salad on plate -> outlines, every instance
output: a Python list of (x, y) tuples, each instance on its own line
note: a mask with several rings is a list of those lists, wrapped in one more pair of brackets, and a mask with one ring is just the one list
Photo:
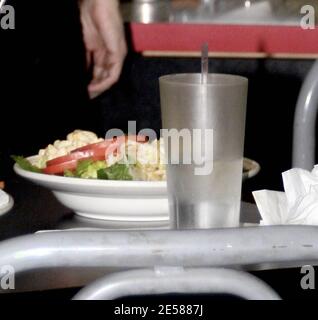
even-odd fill
[(162, 140), (157, 140), (149, 141), (146, 136), (136, 135), (117, 136), (110, 139), (105, 139), (99, 138), (94, 132), (80, 130), (77, 130), (67, 135), (66, 140), (57, 140), (45, 148), (40, 150), (37, 156), (30, 159), (19, 156), (12, 156), (15, 161), (22, 169), (38, 173), (78, 178), (112, 180), (130, 180), (161, 181), (166, 180), (166, 175), (164, 161), (164, 152)]

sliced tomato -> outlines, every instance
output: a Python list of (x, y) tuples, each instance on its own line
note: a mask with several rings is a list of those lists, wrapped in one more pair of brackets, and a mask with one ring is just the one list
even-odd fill
[(126, 137), (126, 141), (129, 140), (135, 140), (135, 141), (140, 143), (144, 143), (148, 141), (148, 137), (143, 135), (126, 135), (128, 136), (124, 136)]
[(50, 160), (46, 162), (47, 167), (50, 166), (67, 162), (77, 160), (91, 159), (96, 160), (104, 160), (105, 158), (105, 152), (107, 148), (94, 148), (96, 149), (92, 149), (84, 151), (80, 151), (63, 156)]
[(52, 174), (63, 174), (65, 170), (75, 170), (79, 161), (91, 159), (95, 161), (101, 160), (105, 160), (105, 150), (102, 150), (102, 152), (96, 153), (96, 152), (92, 155), (88, 157), (83, 158), (64, 161), (47, 164), (47, 168), (42, 169), (43, 173)]
[(120, 136), (114, 137), (111, 139), (104, 139), (106, 140), (100, 142), (87, 145), (76, 149), (71, 152), (71, 153), (75, 153), (79, 151), (84, 151), (97, 148), (106, 148), (111, 145), (115, 141), (123, 143), (123, 142), (127, 142), (127, 140), (134, 140), (140, 143), (144, 143), (148, 141), (148, 139), (146, 136), (140, 135), (127, 135), (125, 136)]
[(96, 143), (90, 144), (76, 149), (72, 151), (71, 150), (71, 154), (80, 151), (84, 151), (97, 148), (106, 148), (115, 140), (111, 139), (109, 139)]
[(65, 170), (75, 170), (77, 166), (77, 160), (74, 160), (70, 161), (53, 165), (49, 166), (45, 167), (47, 168), (42, 169), (43, 173), (50, 174), (63, 174)]
[(43, 169), (43, 172), (49, 174), (62, 174), (66, 170), (75, 170), (77, 166), (79, 160), (91, 159), (95, 161), (107, 159), (111, 154), (117, 154), (121, 145), (129, 140), (134, 140), (143, 143), (147, 142), (147, 136), (142, 136), (131, 135), (127, 136), (122, 136), (114, 137), (114, 139), (108, 139), (98, 143), (91, 144), (75, 150), (70, 153), (70, 154), (63, 156), (50, 160), (46, 162), (47, 167)]

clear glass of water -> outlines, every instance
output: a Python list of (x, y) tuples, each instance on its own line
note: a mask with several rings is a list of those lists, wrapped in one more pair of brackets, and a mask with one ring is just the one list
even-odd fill
[(159, 77), (162, 118), (163, 127), (162, 134), (164, 139), (167, 165), (167, 177), (171, 227), (181, 229), (239, 227), (239, 222), (242, 178), (246, 107), (248, 80), (243, 77), (233, 75), (215, 74), (208, 74), (207, 83), (201, 84), (201, 74), (177, 74)]

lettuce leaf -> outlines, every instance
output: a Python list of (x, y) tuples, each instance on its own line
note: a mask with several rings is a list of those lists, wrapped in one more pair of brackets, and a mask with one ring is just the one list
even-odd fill
[(97, 175), (98, 179), (109, 180), (132, 180), (133, 178), (129, 171), (129, 166), (125, 164), (121, 164), (117, 163), (107, 168), (101, 169), (97, 171)]
[(41, 169), (36, 166), (32, 165), (32, 164), (29, 160), (22, 156), (20, 156), (12, 155), (11, 158), (24, 170), (37, 173), (41, 173), (42, 171)]
[(97, 179), (98, 177), (98, 173), (97, 175), (98, 170), (105, 168), (106, 168), (106, 162), (104, 161), (94, 161), (90, 159), (84, 159), (86, 160), (82, 160), (78, 161), (76, 169), (73, 171), (69, 170), (65, 170), (64, 172), (64, 176), (69, 177), (85, 178), (90, 179)]

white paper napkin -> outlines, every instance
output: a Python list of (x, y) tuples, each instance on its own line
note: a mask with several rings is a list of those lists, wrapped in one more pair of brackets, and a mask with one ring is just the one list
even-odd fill
[(299, 224), (318, 225), (318, 166), (317, 164), (311, 172), (301, 169), (292, 169), (287, 171), (282, 174), (285, 192), (280, 192), (267, 190), (263, 190), (252, 192), (262, 218), (261, 225), (267, 225), (290, 224)]

